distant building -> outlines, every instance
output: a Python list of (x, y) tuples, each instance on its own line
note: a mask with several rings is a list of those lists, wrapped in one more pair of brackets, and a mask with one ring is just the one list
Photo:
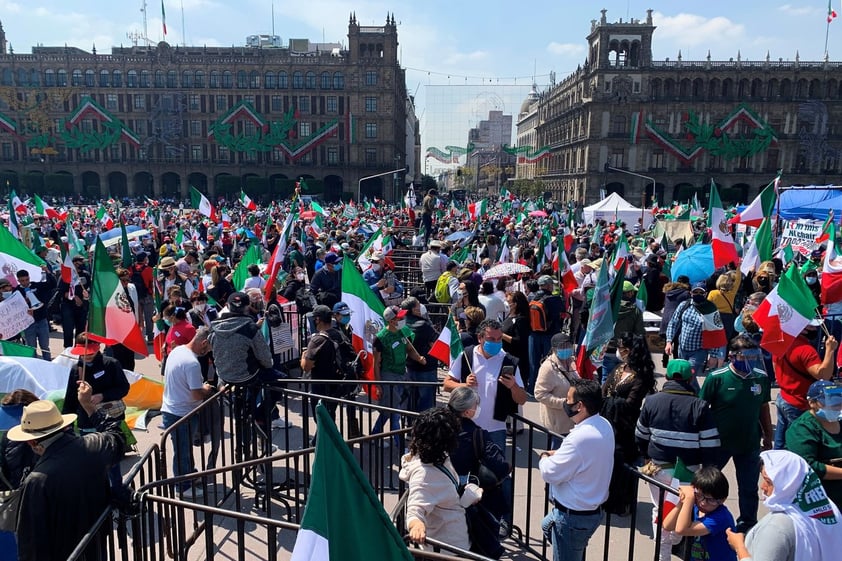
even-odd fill
[[(634, 205), (652, 204), (654, 198), (661, 204), (690, 200), (698, 189), (700, 199), (707, 196), (711, 179), (717, 183), (724, 203), (748, 202), (782, 170), (784, 185), (839, 183), (842, 178), (842, 83), (840, 62), (812, 62), (779, 60), (743, 61), (739, 53), (729, 61), (685, 61), (679, 52), (675, 60), (652, 61), (653, 19), (650, 9), (645, 20), (609, 23), (604, 9), (600, 19), (591, 21), (586, 64), (561, 81), (523, 104), (517, 122), (519, 143), (529, 142), (535, 151), (545, 148), (548, 154), (537, 162), (534, 174), (559, 199), (592, 203), (599, 199), (600, 189), (621, 194)], [(518, 166), (519, 177), (529, 177), (532, 169)], [(654, 182), (628, 174), (624, 170), (654, 178)]]
[[(251, 35), (245, 47), (181, 47), (162, 42), (152, 46), (115, 47), (107, 56), (73, 47), (34, 47), (32, 54), (14, 54), (0, 25), (0, 185), (42, 194), (64, 194), (71, 190), (93, 196), (126, 196), (185, 197), (191, 185), (214, 196), (238, 194), (241, 187), (253, 198), (289, 197), (296, 180), (304, 177), (309, 190), (331, 200), (358, 195), (401, 200), (407, 178), (420, 180), (418, 127), (413, 103), (407, 95), (404, 70), (399, 66), (397, 27), (391, 14), (383, 26), (361, 26), (352, 13), (349, 21), (348, 45), (311, 43), (306, 39), (293, 39), (283, 48), (279, 36)], [(394, 177), (386, 172), (410, 165), (409, 173)], [(360, 183), (363, 177), (386, 174)]]
[(467, 159), (466, 166), (472, 168), (474, 175), (472, 188), (482, 193), (497, 194), (502, 183), (506, 178), (504, 169), (509, 168), (514, 169), (515, 157), (503, 150), (503, 146), (508, 147), (511, 142), (513, 115), (504, 114), (502, 110), (489, 110), (487, 119), (480, 120), (475, 128), (471, 128), (468, 133), (468, 145), (471, 149)]

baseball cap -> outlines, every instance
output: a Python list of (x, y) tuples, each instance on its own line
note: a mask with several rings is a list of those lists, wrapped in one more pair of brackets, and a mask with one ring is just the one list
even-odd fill
[(707, 292), (707, 286), (705, 281), (700, 281), (693, 284), (691, 291), (692, 292), (700, 290), (704, 292)]
[(551, 348), (557, 348), (563, 345), (568, 345), (572, 344), (572, 342), (569, 335), (565, 333), (556, 333), (551, 339)]
[(242, 292), (234, 292), (228, 297), (227, 304), (229, 311), (236, 313), (244, 313), (250, 304), (249, 296)]
[(389, 306), (384, 310), (383, 315), (384, 320), (390, 321), (396, 318), (400, 319), (406, 316), (408, 312), (396, 306)]
[(333, 314), (349, 315), (353, 313), (353, 312), (347, 304), (343, 302), (339, 302), (333, 305), (332, 312)]
[(666, 375), (667, 379), (676, 379), (685, 381), (689, 381), (693, 375), (692, 365), (688, 360), (682, 359), (673, 359), (669, 361), (667, 368)]
[(313, 308), (312, 313), (314, 318), (322, 321), (323, 322), (330, 322), (332, 318), (333, 312), (328, 306), (324, 305), (318, 305)]
[(808, 390), (806, 397), (809, 400), (818, 401), (824, 401), (824, 395), (827, 390), (836, 390), (834, 389), (842, 390), (842, 386), (839, 386), (836, 382), (828, 380), (820, 380), (812, 383)]
[(339, 256), (332, 252), (326, 254), (324, 261), (327, 264), (334, 264), (338, 262), (339, 260)]

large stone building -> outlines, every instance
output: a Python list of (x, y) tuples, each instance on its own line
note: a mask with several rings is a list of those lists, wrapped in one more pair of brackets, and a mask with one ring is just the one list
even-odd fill
[[(842, 62), (814, 62), (774, 60), (744, 61), (738, 53), (729, 61), (685, 61), (679, 52), (675, 60), (653, 61), (652, 44), (655, 28), (650, 9), (645, 20), (609, 23), (604, 9), (600, 19), (591, 21), (587, 59), (583, 67), (537, 96), (526, 100), (517, 119), (519, 141), (533, 140), (536, 153), (542, 148), (550, 152), (536, 164), (518, 166), (518, 177), (538, 177), (557, 199), (593, 203), (601, 192), (618, 192), (633, 204), (652, 204), (653, 194), (660, 204), (690, 200), (695, 192), (706, 198), (711, 178), (719, 185), (721, 198), (727, 203), (749, 201), (782, 170), (784, 185), (838, 184), (842, 170)], [(623, 171), (649, 177), (640, 178)]]
[[(251, 41), (244, 47), (181, 47), (162, 42), (152, 46), (115, 47), (107, 56), (73, 47), (34, 47), (31, 54), (14, 54), (0, 25), (0, 184), (20, 191), (58, 194), (70, 191), (95, 196), (126, 196), (185, 197), (190, 185), (213, 195), (238, 193), (241, 187), (252, 197), (288, 196), (297, 180), (304, 178), (309, 190), (330, 200), (359, 195), (400, 200), (405, 181), (420, 180), (417, 124), (413, 102), (406, 92), (405, 73), (398, 61), (397, 25), (390, 14), (382, 26), (360, 26), (352, 13), (349, 23), (347, 48), (291, 38), (287, 47), (278, 47), (280, 39)], [(409, 166), (408, 174), (386, 173)]]

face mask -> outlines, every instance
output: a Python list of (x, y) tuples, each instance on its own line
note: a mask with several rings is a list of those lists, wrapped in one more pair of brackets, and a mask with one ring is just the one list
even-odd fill
[(378, 272), (381, 270), (381, 266), (378, 264), (372, 264), (372, 270), (376, 272)]
[(302, 273), (298, 273), (295, 277), (297, 281), (303, 281), (305, 277), (306, 276)]
[(807, 284), (810, 285), (815, 285), (817, 282), (818, 281), (817, 277), (810, 276), (805, 278)]
[(339, 323), (343, 325), (346, 325), (350, 323), (351, 317), (348, 315), (342, 315), (344, 316), (340, 316)]
[(342, 269), (342, 265), (341, 264), (337, 264), (334, 266), (334, 270), (336, 271), (340, 271)]
[(164, 323), (168, 326), (172, 326), (172, 321), (167, 319), (163, 319)]
[(769, 279), (764, 277), (757, 279), (759, 285), (762, 286), (768, 286), (769, 284)]
[(836, 421), (842, 419), (842, 412), (838, 409), (830, 409), (826, 407), (821, 407), (823, 408), (818, 409), (815, 414), (818, 419), (824, 420), (830, 422)]
[(693, 294), (692, 297), (693, 302), (697, 304), (703, 303), (707, 299), (705, 294)]
[(404, 328), (405, 326), (406, 328), (406, 320), (399, 320), (397, 326), (399, 330)]
[(480, 407), (478, 403), (472, 415), (470, 415), (467, 417), (473, 420), (478, 418), (479, 417)]
[(568, 417), (572, 417), (578, 414), (581, 411), (575, 410), (573, 410), (573, 405), (569, 404), (565, 401), (562, 404), (564, 410)]
[(565, 349), (556, 349), (556, 357), (563, 361), (568, 360), (572, 357), (573, 350), (569, 348)]
[(199, 303), (195, 304), (194, 308), (197, 312), (202, 313), (207, 309), (207, 304), (205, 303)]
[(483, 352), (490, 357), (496, 356), (502, 349), (502, 342), (483, 341)]
[(751, 372), (752, 368), (751, 363), (747, 360), (741, 360), (733, 359), (731, 362), (732, 366), (737, 370), (742, 373), (747, 373)]

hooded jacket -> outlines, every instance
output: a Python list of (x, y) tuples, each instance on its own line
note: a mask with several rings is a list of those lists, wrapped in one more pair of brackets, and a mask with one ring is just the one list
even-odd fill
[(661, 336), (665, 336), (669, 321), (680, 303), (690, 298), (690, 287), (688, 284), (676, 282), (666, 283), (663, 289), (665, 296), (662, 319), (659, 332)]
[(222, 318), (212, 322), (211, 340), (215, 364), (219, 377), (227, 383), (240, 383), (250, 380), (260, 368), (271, 368), (273, 364), (272, 354), (267, 342), (252, 318), (245, 315), (226, 313)]

